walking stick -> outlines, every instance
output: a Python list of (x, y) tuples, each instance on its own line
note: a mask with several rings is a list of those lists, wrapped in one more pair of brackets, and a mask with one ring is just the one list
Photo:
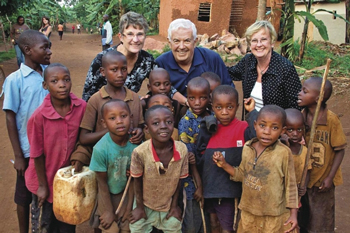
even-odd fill
[[(207, 233), (206, 225), (204, 213), (203, 206), (200, 204), (201, 215), (203, 223), (204, 233)], [(194, 184), (196, 189), (197, 189), (197, 185), (195, 179), (193, 179)]]
[(125, 197), (128, 191), (132, 176), (131, 178), (131, 176), (130, 174), (125, 188), (121, 199), (119, 204), (116, 210), (115, 215), (117, 215), (119, 213), (123, 203), (125, 199)]
[[(313, 117), (311, 129), (310, 133), (310, 137), (307, 148), (307, 153), (303, 171), (301, 180), (300, 187), (305, 187), (306, 177), (308, 169), (308, 165), (311, 154), (315, 131), (319, 113), (322, 101), (323, 101), (325, 84), (327, 79), (328, 72), (330, 67), (331, 59), (327, 59), (327, 62), (323, 77), (321, 88), (318, 101), (317, 104), (315, 113)], [(301, 198), (302, 197), (299, 197), (299, 203)]]

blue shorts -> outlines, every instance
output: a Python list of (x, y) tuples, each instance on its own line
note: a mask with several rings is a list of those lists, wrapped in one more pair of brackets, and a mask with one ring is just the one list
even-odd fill
[(212, 213), (216, 214), (220, 223), (221, 227), (225, 230), (233, 231), (233, 225), (235, 210), (235, 203), (234, 198), (220, 198), (222, 199), (215, 198), (211, 198), (209, 199), (205, 199), (205, 208), (208, 213), (212, 214)]

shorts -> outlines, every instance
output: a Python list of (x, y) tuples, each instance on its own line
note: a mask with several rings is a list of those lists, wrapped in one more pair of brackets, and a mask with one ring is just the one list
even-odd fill
[(59, 36), (62, 36), (63, 35), (63, 31), (59, 31), (58, 30)]
[(38, 206), (38, 197), (34, 194), (33, 193), (33, 197), (31, 209), (31, 218), (32, 228), (31, 232), (39, 232), (62, 233), (75, 233), (75, 230), (76, 226), (65, 223), (58, 220), (56, 218), (53, 211), (53, 204), (46, 201), (44, 203), (42, 207), (40, 209)]
[[(168, 219), (166, 219), (168, 212), (162, 212), (153, 210), (145, 206), (144, 207), (147, 216), (147, 220), (143, 218), (132, 224), (130, 224), (130, 228), (131, 232), (136, 233), (148, 233), (152, 232), (153, 227), (163, 231), (165, 233), (181, 233), (181, 222), (177, 219), (175, 217), (171, 217)], [(134, 209), (136, 206), (136, 202), (134, 202)]]
[[(19, 176), (17, 175), (16, 183), (16, 187), (15, 191), (14, 200), (17, 205), (25, 206), (29, 206), (31, 204), (32, 200), (32, 194), (27, 188), (25, 182), (25, 176)], [(29, 161), (29, 157), (25, 159), (26, 163), (26, 170), (28, 167)]]
[(220, 223), (221, 227), (225, 230), (231, 231), (233, 230), (233, 226), (235, 210), (235, 203), (234, 198), (219, 198), (221, 199), (215, 198), (211, 198), (209, 199), (205, 199), (205, 208), (207, 212), (216, 214)]
[(335, 222), (335, 189), (334, 185), (328, 192), (319, 192), (319, 187), (313, 187), (307, 190), (308, 200), (309, 204), (310, 216), (310, 220), (308, 226), (308, 233), (319, 232), (325, 232), (330, 233), (334, 232)]

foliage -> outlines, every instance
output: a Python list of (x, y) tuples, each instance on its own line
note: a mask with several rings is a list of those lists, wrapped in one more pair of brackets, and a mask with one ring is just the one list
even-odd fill
[(32, 0), (25, 0), (27, 1), (19, 0), (0, 0), (0, 14), (3, 15), (10, 15), (13, 13), (11, 12), (16, 12), (17, 9), (25, 6), (31, 4)]
[(9, 60), (16, 57), (15, 51), (13, 48), (11, 49), (7, 52), (0, 52), (0, 62), (2, 62), (8, 60)]
[(147, 52), (151, 54), (154, 58), (155, 59), (161, 55), (162, 54), (171, 50), (170, 46), (168, 45), (170, 44), (165, 44), (162, 50), (162, 52), (161, 52), (157, 50), (147, 50)]

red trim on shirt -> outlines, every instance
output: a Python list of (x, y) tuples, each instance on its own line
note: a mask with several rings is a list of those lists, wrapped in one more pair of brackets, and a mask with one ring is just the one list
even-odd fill
[[(173, 142), (173, 157), (174, 161), (177, 161), (181, 159), (180, 153), (176, 150), (175, 143), (176, 142), (172, 139), (171, 139)], [(150, 139), (151, 141), (151, 148), (154, 160), (156, 161), (154, 162), (159, 162), (160, 160), (153, 145), (152, 139)]]

